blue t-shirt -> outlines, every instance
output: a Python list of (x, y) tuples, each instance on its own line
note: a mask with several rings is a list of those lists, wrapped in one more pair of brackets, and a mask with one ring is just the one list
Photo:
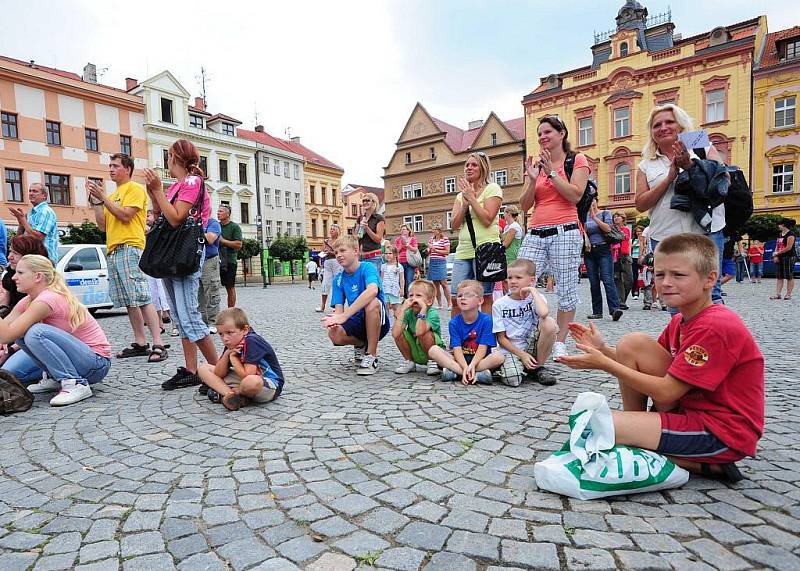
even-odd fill
[(464, 320), (463, 315), (459, 314), (449, 322), (450, 345), (451, 349), (460, 346), (465, 356), (471, 358), (478, 351), (478, 346), (482, 344), (487, 346), (487, 355), (491, 353), (492, 347), (496, 347), (496, 339), (493, 330), (493, 321), (491, 316), (482, 312), (478, 312), (478, 316), (475, 322), (467, 324)]
[(260, 368), (262, 377), (265, 381), (265, 386), (267, 386), (266, 382), (271, 382), (271, 387), (276, 389), (275, 398), (279, 395), (282, 390), (284, 383), (284, 376), (276, 355), (271, 345), (251, 328), (244, 339), (244, 346), (242, 358), (242, 363), (255, 365)]
[(375, 284), (378, 288), (378, 292), (377, 299), (384, 304), (384, 296), (380, 276), (378, 271), (372, 263), (366, 262), (361, 262), (358, 267), (352, 274), (343, 270), (334, 277), (330, 301), (330, 306), (334, 307), (338, 304), (344, 305), (345, 299), (348, 305), (352, 305), (355, 301), (366, 289), (369, 284)]
[[(591, 216), (587, 216), (587, 221), (585, 225), (585, 229), (589, 238), (591, 244), (594, 245), (605, 243), (605, 235)], [(613, 225), (613, 218), (611, 213), (606, 210), (602, 210), (599, 214), (598, 218), (603, 222), (610, 226)]]
[(219, 254), (219, 247), (221, 232), (221, 226), (218, 220), (210, 218), (204, 230), (205, 233), (211, 232), (217, 235), (217, 239), (212, 243), (207, 243), (205, 249), (206, 259), (213, 258)]

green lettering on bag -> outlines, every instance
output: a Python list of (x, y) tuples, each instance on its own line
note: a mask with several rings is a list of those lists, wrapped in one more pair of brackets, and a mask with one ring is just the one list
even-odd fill
[[(665, 481), (675, 469), (675, 465), (671, 461), (659, 462), (659, 457), (648, 451), (636, 448), (616, 446), (606, 453), (616, 455), (615, 461), (621, 464), (620, 454), (630, 454), (633, 458), (635, 480), (618, 481), (624, 475), (620, 469), (618, 476), (609, 480), (607, 465), (596, 478), (591, 480), (578, 459), (572, 461), (564, 465), (579, 483), (581, 489), (599, 492), (633, 490), (655, 485)], [(561, 456), (564, 452), (558, 451), (553, 456)]]

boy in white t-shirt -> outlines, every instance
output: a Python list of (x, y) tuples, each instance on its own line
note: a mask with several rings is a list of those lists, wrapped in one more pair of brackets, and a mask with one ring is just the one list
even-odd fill
[(531, 380), (547, 386), (554, 385), (557, 381), (556, 377), (541, 364), (547, 361), (556, 338), (557, 328), (555, 320), (549, 316), (549, 309), (547, 301), (535, 288), (535, 265), (528, 259), (517, 259), (508, 266), (508, 278), (509, 294), (495, 302), (492, 309), (493, 327), (500, 350), (506, 357), (499, 371), (499, 380), (509, 386), (518, 387), (524, 379)]

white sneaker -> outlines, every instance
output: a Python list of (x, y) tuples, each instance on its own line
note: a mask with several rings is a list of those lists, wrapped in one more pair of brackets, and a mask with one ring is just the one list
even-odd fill
[(320, 306), (315, 308), (315, 312), (321, 313), (324, 312), (324, 308)]
[(552, 357), (553, 361), (558, 362), (561, 357), (568, 355), (567, 348), (565, 344), (566, 343), (555, 341), (552, 352)]
[(405, 374), (413, 372), (416, 370), (416, 364), (412, 361), (406, 361), (402, 365), (398, 366), (394, 371), (396, 374)]
[(90, 397), (93, 395), (91, 388), (87, 385), (79, 384), (74, 380), (65, 380), (61, 382), (61, 392), (50, 400), (50, 405), (54, 407), (70, 405)]
[(371, 375), (377, 372), (378, 365), (378, 361), (377, 357), (369, 354), (366, 354), (363, 358), (359, 367), (357, 370), (357, 374), (363, 376), (367, 375)]
[(366, 354), (366, 349), (363, 345), (362, 347), (354, 346), (354, 358), (353, 360), (355, 365), (360, 365)]
[(27, 387), (30, 392), (36, 394), (56, 391), (60, 391), (62, 387), (61, 383), (50, 378), (44, 378), (36, 383), (32, 384)]
[(209, 328), (210, 334), (217, 334), (218, 331), (216, 327), (214, 326), (212, 326)]
[(440, 370), (436, 361), (432, 360), (428, 360), (427, 365), (426, 374), (431, 376), (440, 375)]

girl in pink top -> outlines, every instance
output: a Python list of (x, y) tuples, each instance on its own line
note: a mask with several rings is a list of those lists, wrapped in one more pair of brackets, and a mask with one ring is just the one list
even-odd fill
[(407, 297), (408, 288), (414, 280), (416, 268), (408, 263), (407, 258), (408, 252), (418, 252), (418, 243), (414, 233), (408, 225), (402, 224), (400, 231), (400, 236), (395, 239), (395, 246), (398, 252), (398, 260), (402, 265), (404, 272), (404, 297)]
[(70, 291), (60, 273), (56, 271), (49, 258), (38, 255), (25, 255), (19, 261), (13, 278), (19, 291), (27, 294), (0, 323), (0, 342), (15, 343), (23, 350), (12, 355), (4, 365), (4, 369), (12, 373), (28, 359), (32, 360), (48, 377), (28, 387), (31, 392), (38, 393), (61, 390), (50, 402), (51, 406), (64, 406), (91, 397), (93, 393), (89, 385), (103, 380), (110, 368), (110, 345), (103, 331), (87, 310)]
[[(200, 278), (205, 258), (204, 254), (197, 272), (184, 277), (162, 279), (174, 320), (180, 334), (184, 356), (185, 366), (179, 367), (176, 374), (161, 384), (164, 391), (202, 384), (196, 372), (198, 347), (209, 364), (215, 365), (217, 361), (217, 352), (208, 327), (203, 321), (199, 310), (198, 295)], [(165, 195), (160, 176), (151, 169), (144, 169), (147, 190), (152, 202), (155, 215), (163, 214), (169, 224), (175, 227), (183, 223), (187, 218), (199, 194), (203, 193), (201, 215), (205, 227), (211, 214), (210, 198), (203, 183), (204, 174), (199, 167), (200, 156), (196, 148), (190, 141), (181, 139), (172, 144), (168, 154), (168, 166), (170, 175), (178, 181), (172, 184)]]
[(586, 157), (579, 153), (575, 154), (571, 177), (567, 176), (564, 165), (570, 151), (567, 126), (557, 116), (546, 116), (540, 120), (537, 133), (541, 150), (537, 160), (530, 157), (526, 160), (526, 174), (520, 204), (523, 211), (527, 212), (536, 205), (530, 220), (528, 232), (519, 250), (518, 257), (533, 261), (538, 272), (549, 270), (555, 277), (559, 308), (557, 318), (559, 333), (553, 348), (554, 361), (567, 354), (565, 342), (569, 324), (573, 319), (578, 302), (577, 289), (582, 248), (584, 243), (582, 232), (579, 228), (576, 205), (583, 195), (588, 179), (590, 170)]

